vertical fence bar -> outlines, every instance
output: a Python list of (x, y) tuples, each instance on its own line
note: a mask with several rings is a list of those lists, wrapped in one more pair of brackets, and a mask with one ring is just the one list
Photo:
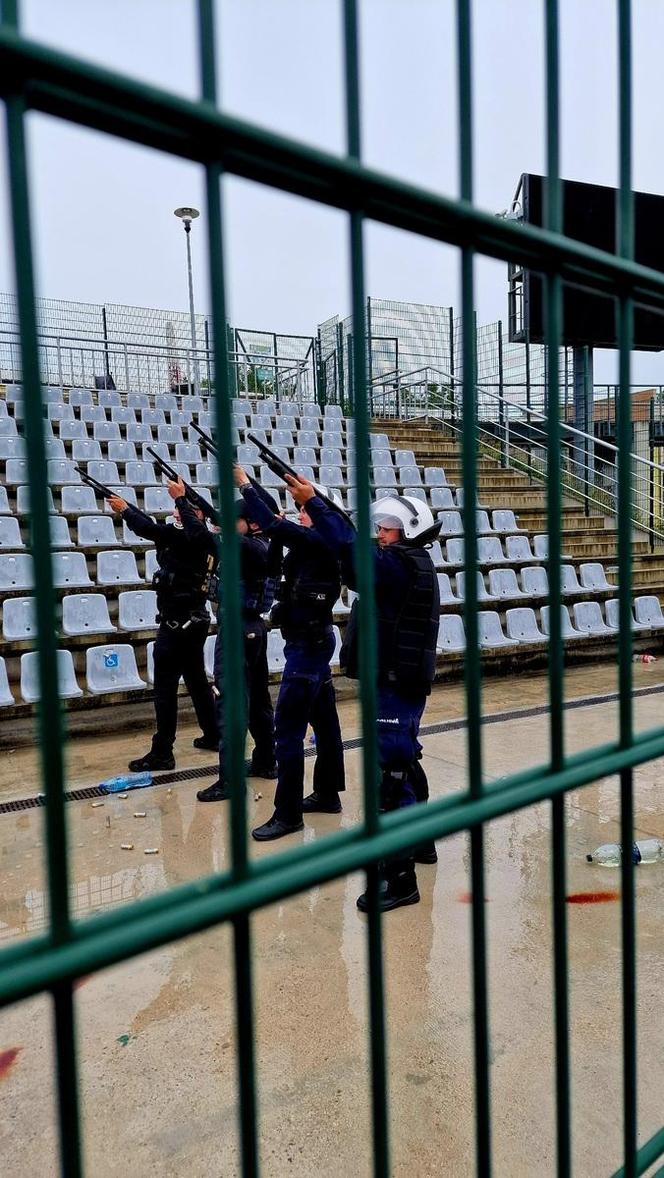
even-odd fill
[[(64, 768), (62, 752), (62, 728), (55, 635), (55, 599), (52, 574), (45, 451), (39, 366), (28, 172), (25, 136), (25, 100), (17, 95), (6, 99), (9, 192), (14, 250), (14, 264), (23, 371), (26, 451), (28, 460), (31, 514), (31, 537), (35, 574), (35, 610), (37, 623), (40, 696), (38, 715), (41, 771), (46, 797), (45, 829), (49, 903), (50, 937), (55, 944), (67, 941), (72, 934), (68, 890), (68, 854), (64, 799)], [(72, 983), (60, 983), (52, 989), (58, 1081), (58, 1109), (61, 1167), (64, 1178), (80, 1178), (82, 1171), (73, 992)], [(1, 0), (0, 13), (3, 22), (19, 29), (17, 0)]]
[[(223, 632), (223, 683), (233, 685), (233, 690), (223, 690), (226, 772), (231, 786), (231, 839), (233, 880), (238, 881), (248, 875), (247, 838), (247, 814), (243, 735), (245, 719), (244, 664), (240, 607), (240, 559), (234, 503), (231, 400), (227, 340), (221, 197), (221, 167), (216, 164), (207, 164), (206, 171), (211, 310), (215, 376), (215, 420), (218, 449), (218, 475), (223, 542), (220, 597)], [(253, 1009), (253, 964), (249, 915), (241, 915), (233, 919), (234, 945), (234, 966), (242, 1171), (244, 1178), (258, 1178), (260, 1169), (258, 1145), (254, 1018)], [(217, 96), (213, 0), (199, 0), (198, 14), (199, 54), (202, 93), (205, 100), (215, 103)]]
[[(562, 290), (559, 276), (551, 274), (545, 284), (546, 343), (548, 392), (547, 515), (549, 538), (549, 593), (550, 639), (549, 648), (550, 756), (552, 770), (559, 770), (564, 763), (563, 699), (564, 695), (564, 659), (561, 620), (561, 499), (559, 370), (562, 317)], [(557, 1174), (562, 1178), (571, 1172), (569, 1018), (566, 884), (565, 800), (562, 795), (552, 799), (552, 894), (555, 1049)], [(562, 207), (559, 168), (559, 23), (558, 0), (546, 0), (546, 88), (547, 174), (545, 196), (545, 224), (551, 231), (562, 232)]]
[[(481, 719), (481, 672), (478, 635), (477, 546), (476, 502), (477, 498), (477, 406), (476, 402), (477, 332), (474, 305), (474, 252), (463, 248), (461, 256), (463, 385), (462, 390), (462, 455), (464, 558), (466, 577), (466, 601), (464, 613), (467, 637), (465, 674), (469, 791), (474, 798), (482, 793)], [(485, 909), (484, 829), (479, 825), (471, 830), (472, 949), (474, 1011), (475, 1016), (474, 1037), (476, 1169), (479, 1178), (489, 1178), (492, 1169), (490, 1103), (488, 990)], [(472, 52), (470, 0), (457, 0), (457, 38), (460, 133), (460, 194), (463, 201), (473, 200), (472, 104)]]
[[(369, 306), (364, 291), (363, 219), (359, 212), (350, 212), (350, 239), (353, 337), (352, 346), (353, 395), (355, 424), (354, 455), (357, 491), (357, 524), (358, 528), (357, 569), (359, 628), (360, 699), (361, 703), (364, 822), (367, 835), (378, 830), (378, 795), (379, 773), (376, 734), (376, 640), (369, 483), (369, 426), (367, 350), (372, 351), (368, 320)], [(390, 1171), (389, 1154), (386, 1040), (381, 915), (378, 905), (379, 874), (377, 865), (367, 869), (370, 1036), (373, 1142), (373, 1171), (376, 1178), (388, 1178)], [(343, 0), (347, 142), (348, 156), (359, 161), (361, 152), (359, 70), (359, 32), (356, 0)]]
[[(632, 432), (630, 390), (630, 356), (633, 332), (633, 299), (621, 295), (619, 301), (619, 380), (617, 414), (618, 474), (619, 688), (619, 743), (628, 748), (633, 742), (631, 587), (632, 578), (631, 467)], [(620, 779), (621, 840), (623, 849), (621, 869), (623, 1028), (623, 1101), (624, 1167), (626, 1178), (632, 1178), (637, 1172), (637, 1093), (635, 901), (634, 863), (631, 853), (634, 815), (632, 770), (622, 770)], [(631, 0), (618, 0), (619, 106), (619, 185), (616, 252), (624, 259), (633, 259), (634, 239), (632, 177), (632, 75), (631, 48)]]

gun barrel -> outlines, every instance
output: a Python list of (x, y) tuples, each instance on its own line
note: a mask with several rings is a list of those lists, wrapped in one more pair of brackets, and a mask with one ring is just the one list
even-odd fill
[(218, 452), (218, 448), (212, 437), (208, 434), (197, 424), (192, 421), (190, 425), (201, 438), (212, 453), (216, 455)]

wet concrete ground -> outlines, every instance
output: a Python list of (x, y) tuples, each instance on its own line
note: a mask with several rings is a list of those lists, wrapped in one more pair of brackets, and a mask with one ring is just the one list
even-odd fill
[[(87, 1173), (94, 1177), (232, 1178), (240, 1173), (231, 933), (221, 927), (153, 952), (79, 983), (76, 998)], [(265, 1176), (371, 1175), (371, 1139), (368, 1067), (366, 924), (354, 905), (364, 879), (357, 874), (264, 909), (253, 918), (261, 1159)], [(393, 1175), (473, 1175), (472, 1007), (468, 838), (461, 834), (440, 843), (438, 866), (418, 868), (422, 903), (387, 915), (384, 922)], [(486, 833), (494, 1174), (514, 1177), (555, 1174), (549, 805), (543, 804), (492, 823)], [(74, 910), (81, 916), (223, 868), (229, 863), (227, 806), (197, 804), (195, 781), (128, 794), (93, 808), (89, 801), (68, 804)], [(616, 901), (568, 906), (574, 1172), (586, 1178), (608, 1175), (621, 1163), (620, 910)], [(37, 998), (0, 1012), (0, 1169), (13, 1178), (57, 1175), (50, 998)], [(637, 875), (640, 1136), (644, 1140), (664, 1123), (664, 1020), (661, 1009), (663, 865), (640, 868)], [(43, 928), (45, 917), (42, 847), (43, 811), (0, 815), (0, 947)], [(618, 873), (586, 865), (585, 851), (618, 837), (618, 782), (606, 778), (566, 797), (569, 894), (618, 890)], [(615, 688), (615, 670), (604, 666), (569, 672), (566, 696), (589, 702), (566, 713), (566, 746), (569, 753), (616, 738), (617, 704), (591, 701)], [(536, 715), (489, 724), (483, 730), (486, 777), (495, 778), (546, 760), (548, 717)], [(68, 749), (68, 785), (88, 785), (122, 769), (145, 745), (142, 736), (79, 741)], [(465, 785), (466, 733), (462, 730), (424, 736), (425, 762), (433, 797)], [(250, 845), (259, 858), (360, 821), (359, 752), (347, 752), (348, 787), (342, 816), (314, 816), (304, 834), (272, 846)], [(664, 765), (658, 761), (636, 770), (636, 836), (664, 836)], [(483, 702), (488, 714), (538, 706), (546, 700), (546, 678), (525, 676), (511, 681), (487, 681)], [(0, 801), (34, 794), (40, 787), (34, 753), (22, 749), (0, 761)], [(425, 725), (463, 716), (461, 689), (446, 686), (432, 696)], [(664, 691), (635, 699), (637, 730), (661, 724)], [(210, 764), (210, 755), (192, 751), (190, 729), (178, 741), (178, 767)], [(635, 668), (635, 687), (664, 686), (664, 662)], [(252, 782), (264, 797), (248, 806), (258, 822), (271, 813), (271, 784)], [(348, 702), (341, 710), (345, 738), (357, 735), (356, 707)]]

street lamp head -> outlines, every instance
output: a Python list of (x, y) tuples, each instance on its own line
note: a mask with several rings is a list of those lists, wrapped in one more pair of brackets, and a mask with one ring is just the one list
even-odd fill
[(200, 214), (196, 208), (190, 207), (179, 207), (174, 210), (174, 215), (181, 219), (184, 225), (185, 231), (189, 232), (192, 220), (198, 218)]

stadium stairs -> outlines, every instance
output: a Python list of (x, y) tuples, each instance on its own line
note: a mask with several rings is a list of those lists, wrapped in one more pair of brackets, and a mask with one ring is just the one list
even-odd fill
[[(69, 733), (98, 735), (125, 725), (150, 728), (153, 719), (150, 648), (156, 633), (150, 589), (153, 550), (123, 530), (98, 500), (84, 507), (72, 502), (70, 461), (89, 449), (89, 461), (116, 461), (120, 484), (134, 477), (138, 505), (165, 519), (168, 507), (156, 475), (126, 464), (142, 461), (142, 445), (164, 441), (171, 463), (179, 463), (186, 478), (203, 489), (213, 481), (210, 465), (198, 459), (196, 435), (187, 429), (191, 419), (210, 429), (209, 404), (203, 399), (168, 394), (123, 396), (105, 391), (45, 389), (50, 459), (49, 472), (57, 530), (54, 546), (62, 581), (56, 589), (60, 630), (57, 644), (70, 671), (64, 707)], [(524, 590), (524, 576), (546, 576), (546, 523), (544, 486), (483, 456), (478, 464), (479, 498), (492, 556), (480, 566), (486, 591), (497, 594), (481, 603), (484, 673), (500, 675), (545, 666), (548, 646), (543, 633), (545, 596)], [(8, 747), (33, 739), (35, 703), (31, 702), (35, 667), (24, 659), (35, 647), (29, 603), (31, 574), (20, 568), (29, 552), (29, 528), (21, 454), (22, 415), (20, 386), (0, 386), (0, 606), (2, 610), (0, 674), (0, 746)], [(461, 460), (457, 441), (435, 425), (379, 419), (373, 423), (372, 456), (376, 493), (388, 493), (393, 485), (405, 490), (411, 485), (436, 508), (444, 497), (449, 530), (434, 553), (444, 593), (439, 640), (438, 675), (442, 680), (461, 676), (464, 656), (459, 543)], [(567, 498), (563, 514), (563, 560), (572, 582), (563, 600), (572, 621), (601, 628), (600, 634), (575, 632), (565, 644), (570, 663), (614, 658), (617, 632), (607, 628), (615, 586), (617, 538), (615, 522)], [(267, 441), (276, 428), (292, 462), (294, 445), (308, 445), (312, 461), (309, 473), (323, 480), (321, 445), (339, 453), (340, 482), (347, 502), (352, 502), (347, 483), (352, 460), (348, 424), (335, 406), (319, 417), (316, 406), (235, 401), (236, 442), (246, 446), (245, 432), (265, 428)], [(646, 596), (642, 626), (635, 634), (635, 649), (659, 651), (664, 623), (657, 612), (664, 589), (664, 554), (651, 554), (646, 536), (634, 534), (634, 597)], [(136, 566), (110, 583), (101, 583), (101, 551)], [(73, 594), (98, 595), (101, 630), (85, 629), (82, 614), (94, 603), (71, 599)], [(273, 689), (277, 691), (282, 657), (279, 632), (274, 631), (270, 643)], [(127, 672), (127, 687), (114, 689), (103, 660), (117, 658)], [(345, 590), (334, 617), (341, 637), (349, 609)], [(337, 669), (337, 687), (341, 695), (355, 691)], [(513, 523), (497, 527), (494, 512), (513, 513)], [(269, 486), (270, 474), (256, 463), (253, 471)], [(192, 714), (188, 696), (182, 695), (182, 716)], [(207, 650), (210, 669), (215, 626), (213, 622)], [(135, 458), (125, 451), (124, 443), (134, 440)], [(600, 611), (586, 619), (590, 602)], [(598, 588), (598, 570), (609, 580)], [(93, 512), (108, 521), (93, 523)], [(139, 598), (123, 596), (139, 590)]]

